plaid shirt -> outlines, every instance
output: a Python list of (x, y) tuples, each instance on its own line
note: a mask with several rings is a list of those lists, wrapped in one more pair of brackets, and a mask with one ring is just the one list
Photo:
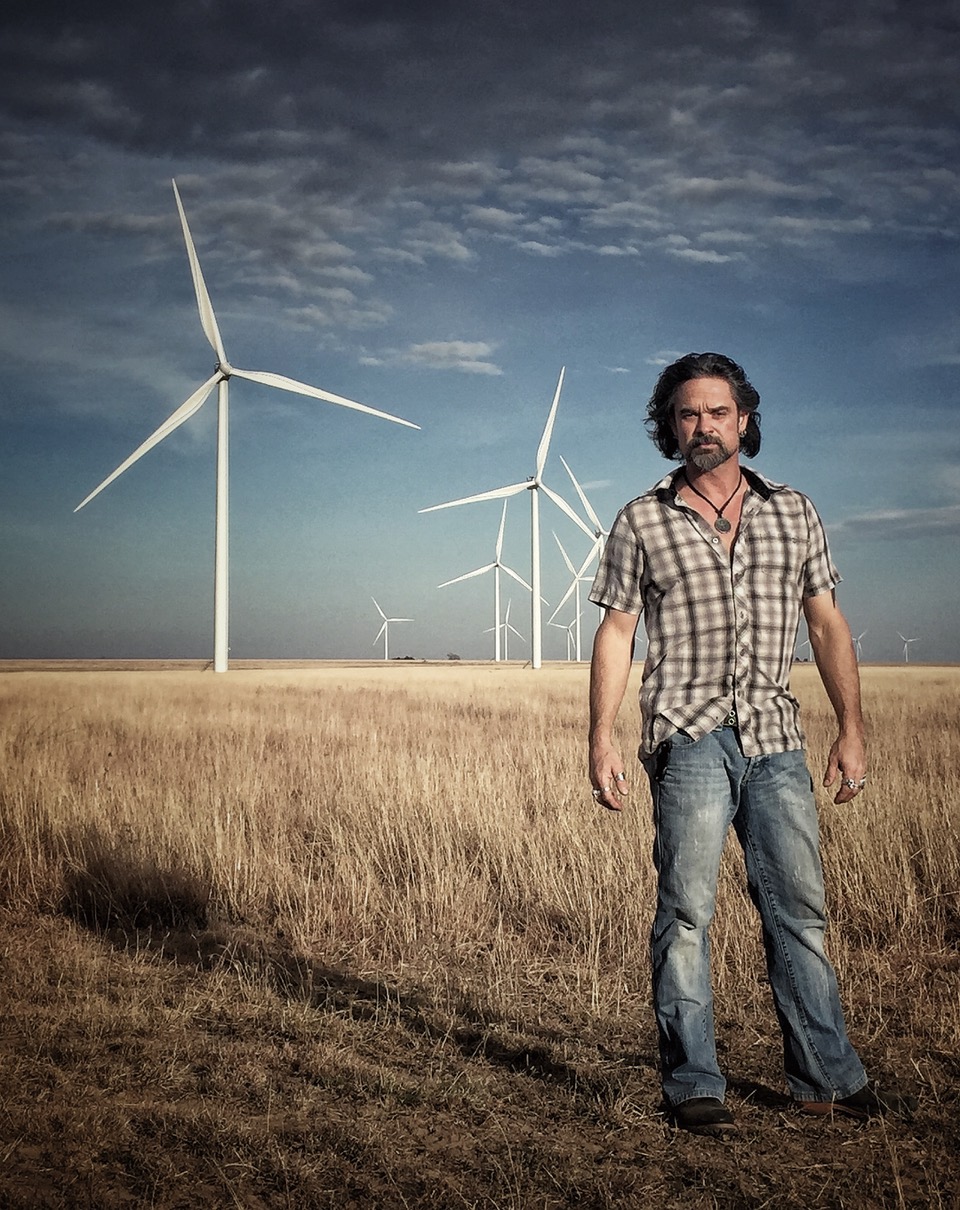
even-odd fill
[(823, 527), (815, 508), (803, 494), (743, 468), (749, 489), (744, 499), (739, 531), (729, 556), (713, 528), (682, 500), (675, 488), (676, 471), (622, 509), (610, 533), (590, 595), (593, 603), (636, 615), (644, 611), (648, 648), (640, 694), (643, 728), (640, 756), (648, 756), (675, 731), (683, 730), (696, 740), (718, 726), (735, 709), (745, 756), (756, 756), (804, 747), (797, 702), (788, 690), (802, 599), (833, 589), (841, 580), (831, 560)]

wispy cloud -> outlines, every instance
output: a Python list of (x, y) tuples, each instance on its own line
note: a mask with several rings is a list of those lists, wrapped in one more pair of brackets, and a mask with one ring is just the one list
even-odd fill
[(494, 345), (484, 342), (450, 341), (435, 341), (410, 345), (398, 358), (405, 362), (437, 370), (453, 370), (467, 373), (489, 375), (501, 375), (503, 371), (489, 359), (494, 352)]
[(891, 541), (895, 540), (960, 536), (960, 503), (935, 508), (879, 510), (847, 518), (827, 527), (832, 535), (841, 535), (845, 538)]

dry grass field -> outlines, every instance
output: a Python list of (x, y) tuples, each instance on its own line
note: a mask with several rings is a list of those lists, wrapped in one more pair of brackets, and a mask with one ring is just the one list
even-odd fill
[[(832, 915), (830, 939), (854, 1040), (871, 1071), (920, 1095), (917, 1118), (862, 1126), (795, 1116), (783, 1093), (778, 1036), (737, 850), (727, 850), (714, 941), (718, 1036), (741, 1131), (733, 1143), (678, 1134), (661, 1117), (645, 948), (652, 901), (648, 792), (635, 776), (631, 810), (618, 817), (593, 806), (584, 774), (586, 667), (396, 664), (241, 668), (222, 678), (195, 668), (0, 670), (0, 1207), (513, 1207), (950, 1207), (960, 1205), (960, 670), (914, 665), (863, 669), (872, 750), (870, 788), (855, 804), (838, 809), (821, 793), (824, 852)], [(797, 666), (794, 687), (802, 701), (816, 781), (832, 728), (828, 705), (811, 666)], [(625, 755), (635, 749), (638, 721), (634, 687), (620, 719)]]

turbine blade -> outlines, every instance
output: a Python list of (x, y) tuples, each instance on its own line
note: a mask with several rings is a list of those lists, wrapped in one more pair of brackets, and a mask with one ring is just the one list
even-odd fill
[(378, 612), (383, 619), (386, 620), (386, 616), (383, 612), (376, 600), (371, 595), (371, 600), (372, 600)]
[(532, 587), (516, 572), (505, 565), (500, 564), (502, 570), (525, 588), (528, 592), (532, 592)]
[(604, 542), (603, 538), (597, 538), (594, 544), (578, 570), (575, 572), (576, 580), (580, 580), (584, 578), (584, 573), (589, 565), (600, 552)]
[(567, 472), (571, 480), (581, 502), (588, 516), (598, 530), (603, 531), (602, 525), (597, 515), (591, 505), (582, 488), (569, 466), (560, 454), (560, 460)]
[(561, 497), (551, 489), (541, 482), (540, 487), (551, 500), (592, 540), (596, 540), (596, 535), (574, 511), (570, 505)]
[(572, 562), (555, 532), (553, 532), (553, 535), (568, 569), (572, 574), (576, 574), (576, 570)]
[(508, 629), (524, 642), (526, 641), (523, 635), (512, 626), (512, 624), (507, 623), (506, 625)]
[(443, 503), (418, 510), (418, 513), (424, 513), (450, 507), (492, 499), (499, 499), (517, 494), (521, 491), (531, 489), (531, 481), (526, 481), (522, 483), (511, 485), (475, 495)]
[(377, 634), (371, 645), (376, 645), (382, 635), (383, 635), (387, 628), (387, 623), (385, 619), (384, 622)]
[(444, 587), (478, 576), (495, 568), (496, 564), (492, 563), (485, 566), (447, 581), (439, 585), (438, 588)]
[(505, 525), (505, 521), (508, 501), (504, 500), (501, 518), (495, 551), (495, 562), (499, 564), (501, 556)]
[(391, 623), (400, 622), (411, 622), (415, 619), (396, 617), (398, 618), (390, 618), (386, 620)]
[(384, 419), (404, 426), (419, 430), (420, 426), (388, 413), (348, 399), (324, 390), (275, 373), (233, 369), (232, 373), (245, 379), (294, 393), (326, 401)]
[(554, 424), (566, 368), (562, 366), (551, 408), (537, 451), (536, 466), (536, 479), (539, 481), (546, 463), (550, 441)]
[(142, 456), (192, 416), (200, 408), (222, 376), (219, 370), (209, 379), (166, 419), (160, 427), (147, 439), (72, 511), (76, 513), (88, 503)]
[(575, 589), (576, 585), (576, 579), (571, 584), (551, 615), (549, 621), (552, 621), (557, 615), (565, 603), (569, 600)]
[(172, 183), (185, 241), (198, 307), (201, 324), (207, 338), (217, 355), (220, 363), (225, 363), (227, 359), (213, 309), (205, 283), (175, 179)]

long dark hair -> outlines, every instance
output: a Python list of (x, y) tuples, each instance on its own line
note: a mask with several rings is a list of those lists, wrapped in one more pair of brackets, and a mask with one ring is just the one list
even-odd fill
[(739, 411), (748, 415), (745, 432), (740, 440), (740, 449), (745, 456), (752, 457), (759, 451), (761, 443), (759, 406), (760, 396), (747, 378), (743, 368), (730, 358), (718, 353), (689, 353), (665, 368), (660, 375), (648, 404), (646, 426), (650, 437), (665, 457), (672, 460), (682, 460), (677, 439), (673, 427), (675, 391), (685, 382), (701, 378), (718, 378), (727, 382)]

